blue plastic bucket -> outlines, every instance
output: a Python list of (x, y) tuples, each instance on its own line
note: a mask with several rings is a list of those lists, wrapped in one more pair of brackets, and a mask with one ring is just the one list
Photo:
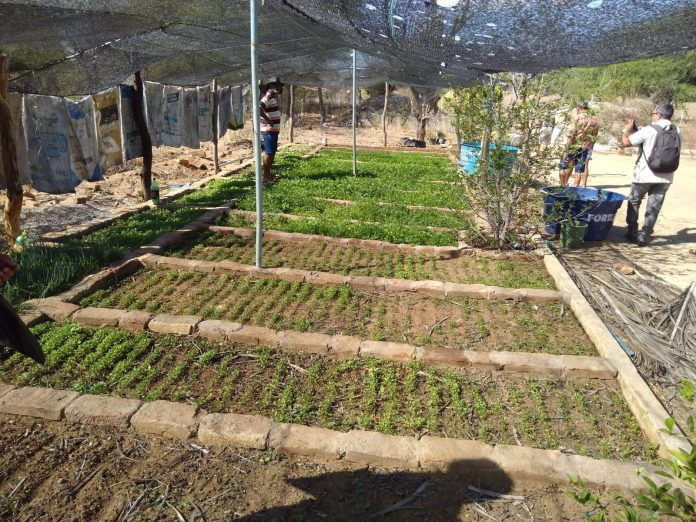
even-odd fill
[[(573, 217), (588, 224), (587, 232), (584, 237), (584, 241), (603, 241), (613, 225), (614, 218), (626, 197), (618, 193), (590, 188), (562, 187), (546, 187), (541, 191), (545, 194), (544, 203), (544, 216), (547, 218), (555, 213), (565, 214), (568, 212)], [(547, 219), (545, 229), (547, 233), (557, 235), (560, 230), (560, 223), (552, 219)]]
[[(481, 151), (481, 142), (464, 142), (461, 144), (460, 157), (460, 169), (467, 175), (475, 174), (478, 161)], [(499, 148), (506, 151), (505, 160), (505, 166), (504, 173), (509, 175), (513, 166), (517, 152), (519, 148), (514, 146), (504, 145)], [(495, 143), (489, 143), (489, 150), (493, 150), (499, 147)]]

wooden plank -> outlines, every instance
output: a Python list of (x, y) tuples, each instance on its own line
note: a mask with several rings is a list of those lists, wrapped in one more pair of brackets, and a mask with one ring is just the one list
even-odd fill
[(0, 54), (0, 144), (1, 164), (6, 183), (6, 201), (4, 209), (4, 232), (9, 245), (13, 245), (16, 237), (20, 234), (20, 216), (23, 199), (23, 192), (17, 160), (12, 115), (9, 108), (8, 69), (8, 60), (4, 54)]
[(152, 141), (147, 126), (145, 113), (144, 90), (143, 82), (140, 71), (136, 71), (134, 84), (135, 88), (135, 95), (133, 105), (134, 120), (142, 143), (143, 163), (140, 175), (143, 201), (148, 201), (151, 199), (152, 165), (153, 160)]

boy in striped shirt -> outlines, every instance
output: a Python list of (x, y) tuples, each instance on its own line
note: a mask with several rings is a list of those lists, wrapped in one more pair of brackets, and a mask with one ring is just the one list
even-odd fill
[(261, 129), (264, 155), (263, 160), (263, 182), (270, 182), (276, 178), (271, 174), (271, 169), (278, 146), (278, 138), (280, 131), (281, 116), (277, 96), (282, 93), (282, 89), (283, 85), (278, 78), (271, 78), (266, 84), (265, 88), (266, 92), (260, 101)]

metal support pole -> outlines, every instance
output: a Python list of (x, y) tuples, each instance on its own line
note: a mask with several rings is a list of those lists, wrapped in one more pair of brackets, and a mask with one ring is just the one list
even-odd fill
[(352, 118), (353, 140), (353, 175), (357, 177), (357, 163), (356, 152), (357, 130), (357, 115), (356, 110), (357, 88), (356, 63), (356, 52), (354, 48), (352, 51)]
[(257, 13), (256, 0), (250, 0), (250, 41), (251, 63), (252, 105), (253, 127), (253, 142), (255, 162), (256, 200), (256, 209), (257, 213), (256, 222), (256, 268), (262, 268), (263, 219), (262, 174), (260, 138), (259, 85), (257, 77), (258, 69), (257, 26)]

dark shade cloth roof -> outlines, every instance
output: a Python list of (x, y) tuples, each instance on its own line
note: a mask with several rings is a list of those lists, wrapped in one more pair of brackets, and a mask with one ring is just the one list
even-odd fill
[[(352, 48), (358, 49), (358, 73), (361, 86), (388, 81), (425, 86), (445, 86), (449, 78), (460, 84), (469, 84), (483, 73), (499, 71), (538, 72), (569, 66), (602, 65), (696, 48), (696, 0), (368, 0), (266, 0), (258, 3), (260, 77), (278, 75), (286, 83), (333, 87), (350, 85)], [(138, 69), (151, 81), (188, 86), (204, 84), (217, 77), (223, 86), (250, 82), (249, 4), (248, 0), (0, 0), (0, 51), (10, 56), (11, 90), (29, 93), (72, 95), (93, 93), (120, 83)]]

